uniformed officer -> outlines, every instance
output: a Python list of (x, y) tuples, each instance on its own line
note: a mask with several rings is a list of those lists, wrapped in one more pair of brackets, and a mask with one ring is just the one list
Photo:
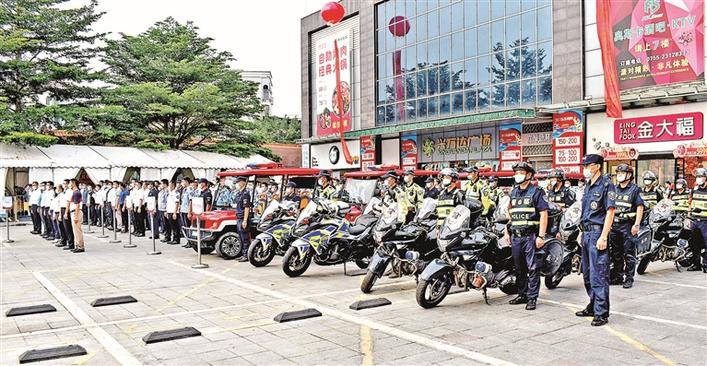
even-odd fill
[(405, 193), (401, 187), (397, 185), (399, 177), (396, 171), (392, 170), (382, 176), (383, 181), (385, 189), (385, 195), (383, 201), (386, 207), (392, 205), (390, 204), (406, 202), (406, 198)]
[(439, 194), (437, 198), (438, 200), (436, 210), (438, 219), (437, 224), (438, 227), (442, 225), (447, 216), (449, 216), (456, 206), (462, 204), (464, 200), (464, 193), (458, 188), (457, 188), (458, 174), (456, 170), (451, 168), (445, 168), (440, 173), (441, 182), (443, 190)]
[(243, 262), (247, 261), (247, 253), (250, 241), (248, 226), (252, 205), (250, 192), (246, 189), (247, 183), (246, 177), (240, 176), (236, 178), (236, 184), (237, 194), (235, 199), (236, 223), (236, 227), (241, 243), (241, 252), (236, 261)]
[(657, 189), (657, 178), (655, 174), (651, 171), (645, 171), (642, 176), (643, 180), (643, 187), (640, 192), (641, 198), (644, 202), (645, 206), (644, 215), (644, 222), (646, 222), (646, 219), (649, 215), (649, 211), (654, 207), (663, 199), (663, 195), (661, 191)]
[(610, 284), (623, 284), (623, 288), (628, 289), (632, 287), (636, 264), (636, 239), (644, 213), (644, 203), (641, 197), (639, 188), (633, 182), (633, 168), (626, 164), (620, 164), (616, 169), (616, 179), (618, 184), (615, 188), (615, 207), (614, 222), (610, 235), (610, 254), (612, 262), (610, 277)]
[(682, 178), (676, 180), (675, 186), (675, 190), (670, 193), (670, 198), (673, 202), (675, 204), (674, 209), (676, 211), (688, 211), (689, 207), (690, 191), (687, 187), (687, 181)]
[(324, 199), (328, 200), (333, 198), (335, 192), (335, 188), (330, 184), (331, 178), (329, 172), (323, 170), (317, 175), (318, 181), (318, 185), (315, 189), (314, 193), (313, 198)]
[(403, 176), (404, 184), (404, 188), (405, 197), (407, 198), (408, 204), (416, 209), (420, 208), (424, 199), (424, 189), (414, 182), (415, 173), (413, 169), (406, 169)]
[(295, 202), (296, 203), (298, 208), (301, 200), (300, 196), (296, 193), (296, 190), (297, 186), (295, 182), (291, 181), (289, 181), (286, 186), (287, 187), (285, 191), (285, 193), (283, 199), (285, 201)]
[(526, 162), (520, 162), (513, 165), (515, 186), (511, 192), (509, 208), (510, 218), (510, 229), (506, 229), (512, 244), (512, 254), (514, 259), (518, 289), (518, 296), (508, 302), (512, 305), (526, 304), (526, 310), (535, 310), (537, 305), (537, 298), (539, 293), (540, 281), (538, 266), (537, 250), (542, 248), (545, 243), (544, 238), (547, 233), (548, 213), (548, 204), (543, 189), (530, 184), (535, 172), (533, 167)]
[(479, 178), (478, 168), (476, 166), (472, 166), (465, 169), (464, 171), (468, 173), (468, 180), (464, 186), (465, 195), (465, 199), (470, 200), (476, 200), (481, 201), (481, 196), (484, 185), (482, 181)]
[[(699, 168), (695, 170), (696, 182), (696, 188), (692, 191), (691, 210), (691, 218), (693, 222), (692, 232), (691, 247), (693, 255), (693, 265), (686, 270), (691, 271), (697, 271), (701, 270), (707, 274), (707, 168)], [(700, 264), (700, 256), (702, 264)]]
[(568, 187), (564, 184), (566, 179), (564, 171), (560, 169), (553, 169), (548, 175), (549, 180), (548, 199), (549, 202), (554, 204), (563, 211), (576, 202), (576, 194)]
[(613, 223), (615, 207), (614, 200), (616, 196), (613, 185), (609, 177), (601, 174), (603, 159), (600, 155), (590, 154), (583, 157), (583, 172), (586, 180), (586, 184), (582, 200), (582, 213), (580, 221), (580, 227), (583, 233), (581, 263), (585, 288), (588, 294), (590, 301), (586, 308), (575, 314), (581, 317), (594, 317), (591, 325), (596, 326), (601, 326), (608, 323), (610, 306), (609, 295), (609, 264), (608, 237)]
[(438, 196), (440, 192), (439, 191), (435, 184), (435, 179), (431, 176), (426, 179), (424, 198), (430, 198), (437, 199)]
[(481, 215), (488, 216), (493, 215), (500, 199), (504, 194), (503, 190), (497, 186), (498, 180), (493, 176), (488, 178), (487, 183), (482, 190), (481, 195), (482, 201), (484, 209)]

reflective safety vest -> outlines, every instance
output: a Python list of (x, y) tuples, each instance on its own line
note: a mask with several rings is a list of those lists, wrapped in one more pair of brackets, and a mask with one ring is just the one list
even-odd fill
[(540, 215), (535, 206), (534, 198), (537, 187), (531, 185), (525, 191), (521, 191), (517, 186), (511, 193), (511, 206), (509, 210), (511, 218), (511, 229), (516, 230), (525, 230), (539, 226), (540, 222)]
[(485, 186), (481, 180), (477, 180), (476, 182), (467, 181), (467, 182), (464, 188), (465, 190), (465, 198), (470, 201), (471, 199), (481, 201), (481, 195), (483, 190)]
[(697, 212), (693, 211), (691, 214), (691, 217), (699, 220), (707, 220), (707, 187), (703, 188), (698, 188), (692, 191), (692, 200), (691, 205), (692, 209), (699, 208), (701, 212)]
[(446, 189), (439, 194), (437, 203), (436, 212), (438, 218), (437, 225), (440, 226), (443, 224), (447, 216), (449, 216), (456, 206), (462, 203), (463, 197), (460, 190), (455, 187), (451, 192)]
[(424, 199), (424, 189), (417, 184), (413, 183), (404, 187), (405, 197), (407, 198), (409, 205), (417, 208), (421, 208), (420, 207)]
[(633, 184), (629, 184), (625, 189), (617, 185), (615, 190), (616, 196), (614, 200), (616, 208), (615, 213), (615, 221), (620, 222), (625, 222), (634, 219), (637, 214), (636, 197), (633, 192), (635, 187)]
[(330, 185), (327, 185), (327, 186), (323, 188), (319, 186), (315, 189), (314, 196), (316, 198), (326, 199), (330, 199), (334, 198), (334, 195), (336, 191), (335, 188)]
[(651, 188), (651, 190), (647, 191), (644, 189), (640, 191), (640, 195), (642, 199), (647, 206), (648, 209), (651, 209), (657, 205), (657, 203), (661, 200), (659, 199), (660, 194), (655, 188)]
[(568, 188), (562, 187), (559, 191), (555, 191), (554, 188), (548, 190), (548, 201), (556, 206), (561, 209), (567, 207), (566, 203), (567, 195), (570, 193)]
[(685, 189), (683, 192), (673, 191), (671, 199), (675, 203), (674, 210), (677, 211), (687, 211), (689, 208), (689, 204), (690, 190)]

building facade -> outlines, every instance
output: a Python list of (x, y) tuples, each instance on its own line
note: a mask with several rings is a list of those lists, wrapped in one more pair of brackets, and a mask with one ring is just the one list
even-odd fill
[[(612, 153), (605, 135), (614, 121), (606, 118), (603, 96), (603, 78), (596, 26), (595, 2), (536, 0), (443, 0), (437, 1), (364, 0), (341, 2), (347, 11), (343, 22), (331, 27), (324, 24), (316, 12), (301, 20), (302, 60), (302, 107), (303, 165), (336, 170), (361, 169), (371, 165), (390, 165), (434, 169), (450, 167), (484, 166), (507, 172), (517, 160), (529, 161), (539, 168), (561, 167), (570, 172), (579, 172), (579, 158), (586, 152)], [(676, 82), (642, 88), (628, 82), (622, 92), (626, 117), (633, 118), (671, 113), (675, 110), (700, 112), (704, 111), (704, 74), (702, 65), (691, 79), (676, 84), (691, 88), (693, 95), (648, 103), (644, 97), (637, 103), (631, 100), (633, 91), (664, 93), (675, 91)], [(668, 179), (683, 170), (677, 158), (667, 159), (675, 147), (674, 141), (660, 147), (661, 155), (666, 161), (660, 167)], [(686, 31), (700, 30), (693, 37), (703, 43), (704, 23), (699, 19), (689, 28), (690, 14), (679, 15)], [(339, 56), (341, 91), (346, 97), (342, 114), (337, 110), (336, 57), (330, 57), (330, 52)], [(342, 130), (355, 161), (342, 163), (339, 136)], [(692, 50), (692, 55), (704, 64), (704, 46)], [(658, 0), (658, 9), (649, 14), (654, 18), (669, 6)], [(634, 164), (638, 170), (658, 168), (657, 164), (639, 165), (639, 159)], [(640, 11), (645, 4), (645, 0), (635, 0), (633, 6)], [(704, 142), (704, 135), (695, 134), (692, 140)], [(654, 151), (654, 145), (645, 145), (648, 151)], [(619, 20), (614, 28), (624, 26)]]
[(240, 71), (241, 79), (248, 81), (253, 82), (258, 84), (258, 90), (257, 95), (264, 108), (262, 114), (266, 116), (270, 115), (274, 104), (272, 75), (270, 71), (247, 71)]

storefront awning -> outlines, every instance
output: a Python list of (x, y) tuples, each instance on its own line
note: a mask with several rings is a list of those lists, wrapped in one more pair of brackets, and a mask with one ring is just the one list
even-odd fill
[(54, 145), (47, 147), (39, 147), (38, 149), (51, 159), (52, 163), (52, 167), (77, 168), (109, 168), (111, 165), (108, 160), (88, 146), (74, 145)]
[(0, 144), (0, 167), (7, 168), (16, 168), (25, 167), (29, 168), (44, 167), (52, 167), (52, 160), (35, 146), (22, 146), (11, 144)]
[(110, 166), (121, 167), (133, 167), (154, 168), (158, 168), (162, 166), (162, 164), (139, 149), (131, 147), (101, 146), (94, 146), (91, 148), (100, 154), (110, 161)]
[(346, 138), (375, 135), (380, 135), (403, 132), (431, 129), (469, 124), (474, 124), (511, 119), (528, 119), (537, 117), (533, 109), (515, 109), (511, 110), (476, 114), (414, 123), (408, 123), (389, 126), (385, 126), (348, 132), (344, 133)]

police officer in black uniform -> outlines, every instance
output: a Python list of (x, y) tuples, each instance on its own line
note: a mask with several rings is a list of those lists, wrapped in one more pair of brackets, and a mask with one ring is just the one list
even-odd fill
[(610, 284), (615, 285), (623, 284), (623, 288), (627, 289), (632, 288), (636, 265), (636, 239), (644, 213), (644, 203), (641, 197), (639, 188), (633, 182), (633, 168), (626, 164), (620, 164), (616, 169), (616, 178), (618, 185), (615, 186), (615, 210), (614, 221), (609, 239), (612, 264), (610, 276)]
[(526, 310), (535, 310), (540, 284), (538, 269), (539, 262), (536, 256), (537, 250), (542, 248), (545, 243), (544, 238), (547, 233), (548, 215), (548, 204), (543, 190), (531, 184), (532, 179), (535, 172), (533, 167), (526, 162), (520, 162), (513, 165), (515, 188), (511, 191), (509, 209), (511, 219), (507, 233), (511, 239), (513, 256), (515, 264), (518, 293), (517, 297), (509, 301), (510, 305), (526, 304)]
[(247, 253), (250, 242), (248, 223), (252, 212), (252, 200), (250, 191), (246, 189), (247, 181), (246, 177), (240, 176), (236, 178), (236, 187), (237, 191), (234, 202), (235, 203), (236, 219), (236, 229), (241, 242), (241, 252), (237, 259), (240, 262), (247, 262)]
[(650, 210), (654, 207), (663, 199), (663, 195), (661, 191), (657, 188), (657, 178), (655, 174), (651, 171), (645, 171), (642, 176), (643, 180), (643, 187), (640, 192), (641, 199), (643, 200), (645, 205), (644, 216), (644, 224), (649, 215)]
[[(707, 274), (707, 168), (699, 168), (695, 170), (696, 186), (692, 192), (691, 209), (690, 216), (693, 222), (692, 235), (690, 243), (693, 256), (693, 265), (686, 270), (691, 271), (702, 271)], [(702, 264), (700, 264), (700, 256)]]
[(582, 199), (582, 213), (580, 221), (580, 228), (582, 232), (582, 247), (581, 264), (585, 288), (588, 294), (590, 301), (586, 308), (580, 311), (576, 312), (576, 316), (594, 318), (591, 324), (595, 326), (601, 326), (608, 323), (610, 306), (609, 295), (609, 269), (610, 261), (608, 247), (608, 237), (613, 223), (615, 207), (614, 200), (616, 196), (613, 185), (609, 177), (602, 174), (603, 157), (596, 154), (589, 154), (583, 158), (584, 175), (586, 182)]
[(289, 181), (286, 186), (285, 194), (284, 195), (283, 200), (286, 201), (295, 202), (297, 205), (298, 208), (299, 206), (301, 199), (297, 193), (296, 194), (296, 190), (297, 186), (295, 182), (291, 181)]
[(313, 198), (318, 199), (322, 199), (329, 200), (334, 198), (335, 188), (331, 184), (331, 176), (328, 171), (322, 170), (317, 176), (318, 181), (318, 185), (314, 191)]
[(456, 206), (462, 204), (464, 200), (464, 192), (457, 187), (458, 175), (457, 170), (450, 168), (445, 168), (439, 173), (441, 180), (443, 189), (439, 194), (437, 198), (438, 202), (437, 201), (436, 213), (438, 218), (437, 225), (438, 227), (442, 225), (447, 216), (453, 211)]
[(675, 188), (670, 194), (670, 199), (675, 203), (674, 210), (677, 211), (687, 211), (689, 208), (689, 202), (691, 193), (687, 186), (687, 182), (684, 178), (676, 179)]
[(435, 185), (435, 179), (431, 176), (426, 179), (425, 184), (426, 182), (425, 187), (424, 198), (428, 198), (437, 199), (437, 198), (439, 194), (439, 190)]
[(560, 169), (553, 169), (548, 175), (550, 186), (548, 192), (548, 201), (554, 204), (563, 211), (576, 202), (576, 194), (568, 187), (566, 187), (564, 183), (566, 179), (565, 176), (564, 171)]

